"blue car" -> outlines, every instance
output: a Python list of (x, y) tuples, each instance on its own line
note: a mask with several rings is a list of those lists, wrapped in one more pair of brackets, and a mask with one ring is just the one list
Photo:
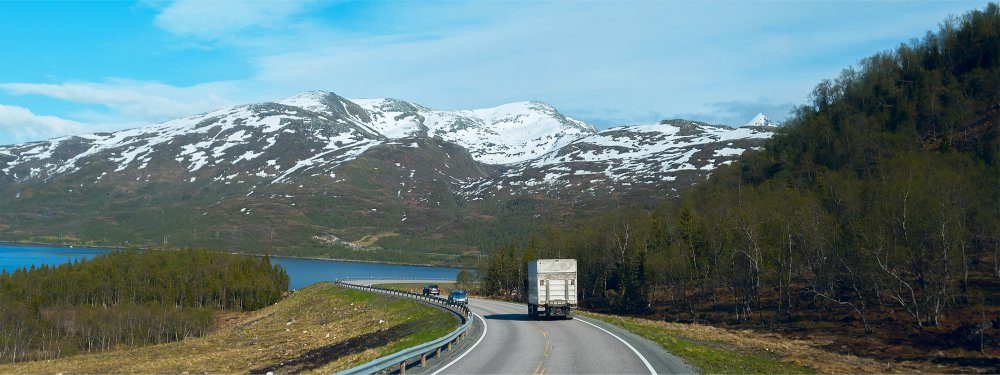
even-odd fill
[(466, 305), (468, 302), (468, 297), (465, 291), (459, 290), (454, 290), (449, 294), (448, 301), (451, 303), (459, 305)]

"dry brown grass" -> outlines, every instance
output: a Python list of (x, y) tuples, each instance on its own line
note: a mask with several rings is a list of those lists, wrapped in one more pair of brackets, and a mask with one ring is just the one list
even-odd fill
[(383, 238), (399, 236), (399, 234), (392, 232), (386, 232), (373, 235), (367, 235), (356, 241), (351, 244), (358, 247), (370, 247)]
[[(415, 302), (340, 288), (328, 283), (320, 283), (303, 289), (278, 303), (241, 318), (232, 318), (219, 326), (217, 331), (204, 337), (129, 350), (77, 356), (55, 360), (30, 362), (0, 366), (1, 373), (243, 373), (296, 360), (308, 352), (333, 347), (348, 340), (376, 336), (381, 332), (394, 332), (392, 326), (419, 327), (419, 331), (405, 330), (405, 334), (388, 338), (389, 343), (377, 347), (353, 349), (325, 358), (313, 366), (292, 368), (275, 372), (332, 373), (370, 360), (395, 350), (446, 334), (457, 325), (457, 319), (448, 312)], [(406, 324), (417, 321), (422, 324)]]
[(821, 338), (805, 339), (791, 338), (780, 334), (746, 329), (731, 329), (695, 324), (667, 322), (643, 319), (588, 313), (597, 317), (615, 318), (640, 325), (646, 329), (654, 329), (690, 342), (701, 343), (741, 352), (767, 354), (788, 363), (813, 369), (821, 373), (844, 374), (875, 373), (934, 373), (979, 372), (982, 368), (964, 368), (917, 361), (887, 361), (838, 353), (827, 349), (834, 344), (834, 340)]

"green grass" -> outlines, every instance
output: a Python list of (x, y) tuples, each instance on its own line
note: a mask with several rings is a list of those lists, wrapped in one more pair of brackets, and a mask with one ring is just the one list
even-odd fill
[(768, 353), (759, 353), (728, 347), (724, 343), (705, 340), (695, 340), (682, 336), (678, 332), (662, 326), (653, 321), (592, 313), (581, 312), (581, 315), (621, 327), (631, 332), (660, 344), (666, 350), (681, 358), (704, 373), (713, 374), (809, 374), (816, 373), (815, 369), (799, 366), (782, 360), (776, 356)]
[[(374, 293), (352, 290), (346, 290), (356, 301), (370, 305), (376, 309), (395, 317), (401, 322), (419, 322), (420, 329), (386, 346), (379, 349), (381, 355), (385, 355), (434, 340), (446, 335), (457, 327), (458, 321), (454, 315), (441, 309), (429, 306), (412, 300), (386, 296)], [(353, 363), (354, 366), (364, 362)], [(376, 356), (367, 360), (374, 359), (380, 356)]]

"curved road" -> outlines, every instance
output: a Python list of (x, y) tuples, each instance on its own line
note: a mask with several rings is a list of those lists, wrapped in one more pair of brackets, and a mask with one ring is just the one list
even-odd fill
[[(455, 350), (429, 362), (427, 367), (408, 369), (407, 373), (452, 374), (646, 374), (695, 373), (694, 369), (653, 342), (606, 323), (579, 317), (572, 320), (529, 320), (526, 305), (472, 298), (468, 307), (476, 314), (476, 324), (468, 336)], [(367, 285), (392, 282), (422, 282), (418, 281), (371, 280), (362, 282)]]

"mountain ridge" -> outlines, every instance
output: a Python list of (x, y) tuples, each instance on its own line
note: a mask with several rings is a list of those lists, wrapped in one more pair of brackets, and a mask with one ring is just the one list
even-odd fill
[(771, 120), (762, 113), (759, 113), (751, 120), (742, 126), (745, 127), (760, 126), (772, 126)]
[[(713, 169), (762, 144), (772, 133), (772, 127), (731, 128), (684, 120), (667, 120), (659, 124), (616, 127), (602, 130), (562, 114), (552, 106), (536, 101), (515, 102), (484, 109), (441, 111), (398, 99), (348, 99), (331, 92), (313, 91), (276, 101), (233, 106), (140, 128), (64, 137), (0, 148), (0, 238), (16, 240), (40, 236), (75, 236), (83, 240), (128, 243), (194, 245), (259, 253), (268, 252), (300, 254), (311, 246), (330, 246), (328, 238), (337, 238), (341, 246), (374, 235), (379, 247), (408, 250), (446, 248), (457, 256), (483, 247), (481, 231), (500, 231), (511, 234), (529, 230), (525, 218), (557, 222), (583, 208), (598, 209), (657, 192), (667, 199), (678, 191), (707, 178)], [(350, 258), (370, 256), (341, 249), (322, 254)]]

